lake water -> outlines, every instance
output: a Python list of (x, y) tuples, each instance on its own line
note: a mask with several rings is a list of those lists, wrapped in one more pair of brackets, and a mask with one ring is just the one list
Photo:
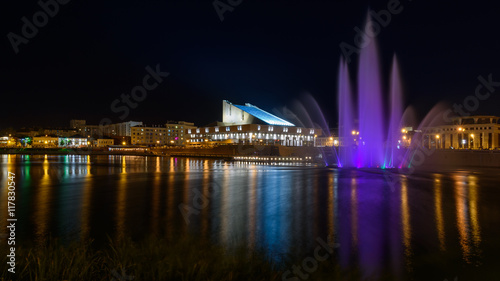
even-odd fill
[(453, 280), (455, 276), (460, 280), (500, 280), (500, 169), (456, 170), (399, 175), (388, 171), (341, 169), (295, 165), (269, 165), (188, 158), (171, 158), (132, 156), (102, 156), (0, 155), (0, 224), (3, 244), (5, 242), (7, 211), (7, 172), (16, 173), (16, 194), (17, 238), (19, 242), (26, 241), (42, 242), (50, 236), (69, 241), (90, 238), (104, 244), (108, 236), (115, 240), (128, 236), (138, 240), (152, 233), (162, 236), (173, 236), (189, 232), (225, 245), (243, 244), (264, 250), (275, 259), (289, 255), (301, 260), (312, 256), (319, 239), (335, 241), (334, 253), (341, 267), (347, 269), (359, 268), (365, 276), (390, 276), (395, 280), (407, 279), (420, 280)]

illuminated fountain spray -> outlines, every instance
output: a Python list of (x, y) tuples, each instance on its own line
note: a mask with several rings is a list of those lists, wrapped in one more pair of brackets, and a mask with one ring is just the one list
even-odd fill
[[(392, 65), (390, 88), (390, 104), (386, 104), (382, 90), (377, 45), (374, 38), (361, 50), (359, 61), (357, 82), (357, 107), (353, 105), (353, 96), (351, 91), (347, 64), (342, 60), (340, 61), (338, 91), (339, 121), (340, 157), (339, 166), (345, 167), (372, 168), (383, 168), (396, 167), (400, 158), (398, 142), (401, 135), (402, 97), (398, 65), (395, 57)], [(389, 116), (384, 116), (385, 108), (389, 108)], [(359, 120), (356, 127), (354, 123), (355, 119)], [(365, 34), (368, 27), (368, 23), (365, 28)]]
[(356, 133), (354, 125), (354, 121), (355, 117), (350, 86), (350, 82), (347, 64), (341, 57), (338, 78), (338, 94), (339, 116), (339, 138), (341, 141), (339, 152), (339, 166), (350, 167), (354, 166), (355, 148), (354, 138)]
[(402, 160), (404, 155), (401, 142), (401, 130), (402, 126), (401, 122), (403, 114), (403, 110), (402, 92), (399, 71), (399, 67), (396, 56), (394, 54), (391, 71), (390, 86), (390, 121), (388, 131), (386, 147), (385, 160), (383, 167), (394, 167), (398, 166)]
[[(357, 155), (356, 156), (356, 167), (382, 167), (384, 160), (384, 141), (386, 129), (384, 125), (382, 95), (381, 88), (380, 69), (378, 59), (378, 53), (375, 40), (371, 40), (361, 51), (359, 60), (358, 75), (358, 125), (359, 131)], [(365, 28), (365, 34), (368, 26), (368, 23)]]

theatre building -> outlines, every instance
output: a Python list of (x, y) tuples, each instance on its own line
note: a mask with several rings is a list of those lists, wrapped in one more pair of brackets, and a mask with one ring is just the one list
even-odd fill
[(314, 146), (317, 137), (322, 135), (321, 129), (297, 127), (292, 123), (287, 121), (248, 103), (244, 105), (235, 105), (224, 99), (222, 106), (223, 112), (222, 111), (223, 122), (217, 122), (214, 126), (186, 129), (187, 146), (205, 146), (229, 144), (275, 145), (292, 146)]

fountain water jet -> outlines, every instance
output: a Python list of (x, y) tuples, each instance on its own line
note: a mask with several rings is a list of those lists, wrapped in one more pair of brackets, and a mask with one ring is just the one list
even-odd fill
[(352, 103), (352, 95), (350, 87), (350, 82), (348, 68), (346, 63), (341, 57), (340, 61), (338, 79), (338, 94), (339, 116), (339, 138), (341, 142), (339, 153), (340, 160), (338, 166), (350, 167), (354, 166), (354, 141), (352, 133), (354, 130), (354, 121), (355, 115)]
[(396, 162), (401, 158), (402, 152), (402, 148), (400, 144), (400, 139), (401, 134), (400, 129), (402, 126), (401, 122), (403, 113), (403, 109), (402, 94), (399, 71), (399, 67), (396, 56), (394, 54), (392, 67), (391, 71), (390, 90), (390, 99), (391, 104), (390, 107), (391, 109), (386, 148), (385, 161), (383, 168), (388, 167), (393, 167), (397, 166)]
[[(359, 62), (358, 75), (358, 117), (359, 127), (358, 150), (356, 161), (356, 167), (382, 167), (384, 159), (384, 134), (385, 130), (383, 120), (383, 110), (380, 73), (377, 48), (375, 40), (371, 40), (361, 51)], [(368, 23), (365, 27), (365, 34), (368, 28)]]
[[(341, 58), (339, 69), (338, 97), (339, 115), (339, 136), (341, 141), (339, 166), (365, 168), (390, 168), (398, 166), (398, 158), (402, 158), (399, 143), (403, 105), (398, 63), (396, 57), (394, 56), (391, 74), (390, 89), (390, 111), (389, 122), (385, 122), (384, 110), (387, 106), (382, 91), (378, 53), (376, 42), (373, 37), (360, 52), (357, 82), (357, 114), (352, 103), (353, 97), (350, 87), (347, 65)], [(365, 34), (369, 34), (370, 18), (368, 18), (365, 28)], [(357, 116), (358, 122), (357, 131), (353, 123)]]

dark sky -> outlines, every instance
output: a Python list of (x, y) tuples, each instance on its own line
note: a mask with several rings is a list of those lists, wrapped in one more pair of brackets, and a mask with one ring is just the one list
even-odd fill
[[(72, 0), (59, 7), (59, 11), (25, 44), (20, 44), (17, 55), (9, 40), (9, 31), (22, 36), (23, 16), (33, 23), (33, 15), (41, 9), (37, 1), (6, 1), (1, 11), (1, 93), (0, 128), (30, 126), (67, 126), (70, 119), (87, 119), (89, 123), (97, 123), (105, 116), (115, 122), (121, 122), (121, 113), (111, 111), (112, 102), (142, 83), (148, 65), (154, 68), (159, 63), (161, 71), (171, 73), (157, 88), (148, 92), (145, 99), (122, 120), (144, 121), (149, 124), (162, 124), (169, 120), (193, 121), (200, 126), (221, 119), (221, 100), (226, 99), (238, 104), (249, 102), (271, 112), (286, 107), (293, 111), (300, 101), (307, 110), (315, 111), (305, 97), (308, 93), (317, 101), (331, 127), (336, 126), (336, 85), (341, 41), (354, 45), (355, 27), (363, 27), (368, 9), (379, 11), (387, 8), (388, 1), (270, 1), (244, 0), (230, 12), (225, 12), (222, 22), (211, 1), (168, 1), (164, 0), (120, 1), (91, 1)], [(494, 81), (500, 81), (500, 5), (494, 1), (442, 1), (404, 0), (399, 3), (403, 8), (377, 36), (384, 78), (386, 81), (393, 51), (399, 56), (405, 88), (406, 105), (414, 105), (422, 116), (441, 100), (461, 104), (466, 97), (473, 94), (480, 75), (487, 77), (490, 73)], [(475, 113), (500, 115), (500, 88), (481, 104)], [(357, 55), (350, 65), (352, 76), (356, 73)]]

